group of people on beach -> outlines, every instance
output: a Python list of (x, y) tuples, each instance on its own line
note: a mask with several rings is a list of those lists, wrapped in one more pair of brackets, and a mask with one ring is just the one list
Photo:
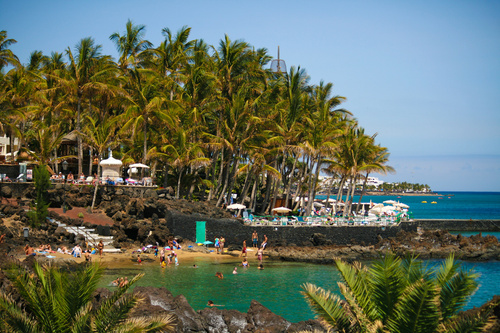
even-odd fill
[(220, 238), (218, 237), (215, 238), (215, 240), (214, 247), (216, 248), (216, 252), (217, 254), (221, 254), (224, 252), (225, 238), (221, 236)]

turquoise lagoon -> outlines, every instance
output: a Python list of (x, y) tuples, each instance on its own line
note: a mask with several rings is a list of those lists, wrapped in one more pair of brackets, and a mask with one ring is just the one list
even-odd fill
[[(101, 286), (109, 286), (111, 281), (117, 277), (126, 275), (130, 277), (141, 272), (146, 273), (137, 285), (144, 286), (166, 287), (175, 296), (182, 294), (196, 311), (205, 307), (209, 299), (227, 309), (234, 309), (246, 313), (252, 300), (258, 301), (275, 313), (292, 322), (312, 319), (314, 316), (300, 292), (302, 284), (309, 282), (337, 293), (340, 276), (334, 265), (321, 265), (305, 263), (266, 261), (264, 270), (258, 270), (253, 252), (249, 252), (250, 269), (238, 268), (239, 275), (232, 275), (233, 268), (240, 263), (239, 257), (232, 260), (209, 259), (200, 257), (188, 262), (180, 262), (180, 266), (172, 266), (162, 269), (157, 262), (151, 263), (146, 262), (141, 266), (134, 264), (127, 268), (108, 269)], [(443, 192), (441, 196), (364, 196), (362, 201), (379, 203), (388, 200), (396, 200), (409, 205), (415, 219), (500, 219), (500, 192)], [(481, 274), (479, 279), (480, 287), (470, 300), (466, 308), (478, 307), (500, 292), (500, 261), (492, 262), (464, 262), (465, 266)], [(217, 271), (223, 272), (225, 278), (221, 281), (214, 276)], [(441, 261), (427, 261), (428, 265), (438, 265)], [(199, 268), (192, 268), (193, 264), (197, 264)], [(327, 198), (319, 196), (319, 199)], [(436, 204), (430, 203), (436, 200)]]
[[(137, 285), (144, 286), (165, 287), (175, 296), (182, 294), (196, 311), (202, 309), (206, 306), (208, 300), (212, 300), (215, 304), (223, 304), (225, 309), (234, 309), (246, 313), (252, 300), (258, 301), (275, 313), (292, 322), (296, 322), (315, 318), (304, 298), (300, 293), (301, 287), (304, 283), (309, 282), (337, 293), (340, 276), (334, 265), (323, 265), (304, 263), (269, 261), (264, 262), (265, 270), (258, 270), (255, 258), (250, 258), (251, 267), (244, 269), (238, 266), (238, 274), (232, 275), (233, 268), (241, 262), (236, 258), (232, 261), (223, 260), (219, 261), (200, 257), (188, 262), (180, 262), (180, 266), (170, 266), (166, 268), (161, 268), (158, 263), (145, 263), (141, 266), (135, 264), (128, 268), (108, 269), (101, 286), (109, 286), (111, 281), (117, 277), (125, 275), (131, 277), (139, 273), (146, 273)], [(475, 263), (465, 262), (466, 267), (473, 269), (481, 274), (479, 279), (480, 287), (468, 303), (467, 308), (478, 307), (500, 292), (500, 262), (481, 262)], [(224, 273), (224, 279), (220, 280), (214, 276), (216, 271)], [(441, 261), (427, 261), (428, 265), (438, 265)], [(198, 264), (198, 268), (193, 268), (194, 263)]]

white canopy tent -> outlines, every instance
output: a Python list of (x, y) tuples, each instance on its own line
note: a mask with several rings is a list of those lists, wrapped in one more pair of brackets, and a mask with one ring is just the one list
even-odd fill
[(104, 179), (108, 178), (112, 180), (116, 180), (121, 177), (120, 176), (120, 169), (122, 165), (122, 161), (117, 159), (113, 158), (112, 154), (111, 150), (108, 159), (104, 160), (103, 160), (99, 163), (102, 168), (102, 176)]

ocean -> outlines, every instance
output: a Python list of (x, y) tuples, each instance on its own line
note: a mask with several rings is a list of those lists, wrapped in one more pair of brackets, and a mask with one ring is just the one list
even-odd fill
[[(362, 202), (382, 203), (388, 200), (395, 200), (410, 206), (410, 211), (415, 219), (478, 219), (482, 220), (495, 219), (500, 219), (500, 192), (456, 192), (442, 191), (439, 196), (431, 195), (405, 196), (363, 196)], [(322, 200), (326, 199), (326, 195), (320, 195), (316, 198)], [(353, 202), (357, 203), (360, 196), (355, 196)]]
[[(311, 319), (315, 316), (300, 293), (302, 284), (309, 282), (337, 293), (340, 276), (334, 265), (325, 265), (272, 261), (264, 261), (265, 270), (257, 270), (255, 257), (249, 252), (249, 261), (252, 266), (248, 270), (238, 266), (238, 274), (232, 275), (233, 268), (241, 263), (240, 258), (221, 260), (201, 257), (191, 262), (180, 262), (180, 266), (172, 266), (162, 269), (157, 262), (153, 263), (144, 262), (142, 266), (134, 264), (126, 268), (108, 269), (101, 285), (106, 287), (118, 276), (132, 276), (141, 272), (146, 273), (137, 285), (145, 286), (166, 287), (176, 296), (182, 293), (195, 310), (204, 309), (209, 299), (217, 304), (224, 305), (223, 309), (233, 309), (247, 313), (251, 300), (257, 300), (272, 311), (290, 321), (295, 322)], [(381, 203), (386, 200), (396, 200), (409, 205), (415, 219), (500, 219), (500, 192), (442, 192), (443, 196), (364, 196), (363, 202)], [(473, 269), (480, 274), (478, 291), (472, 296), (465, 309), (479, 307), (495, 295), (500, 294), (500, 261), (491, 262), (464, 262), (465, 267)], [(222, 281), (213, 275), (220, 270), (225, 277)], [(439, 265), (440, 260), (427, 261), (428, 265)], [(199, 268), (191, 267), (195, 262)]]

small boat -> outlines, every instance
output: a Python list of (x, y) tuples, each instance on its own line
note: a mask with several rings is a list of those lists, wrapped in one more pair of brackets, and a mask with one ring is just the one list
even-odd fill
[(436, 201), (432, 201), (431, 204), (437, 204), (437, 202)]
[(420, 203), (427, 203), (427, 201), (423, 201)]

